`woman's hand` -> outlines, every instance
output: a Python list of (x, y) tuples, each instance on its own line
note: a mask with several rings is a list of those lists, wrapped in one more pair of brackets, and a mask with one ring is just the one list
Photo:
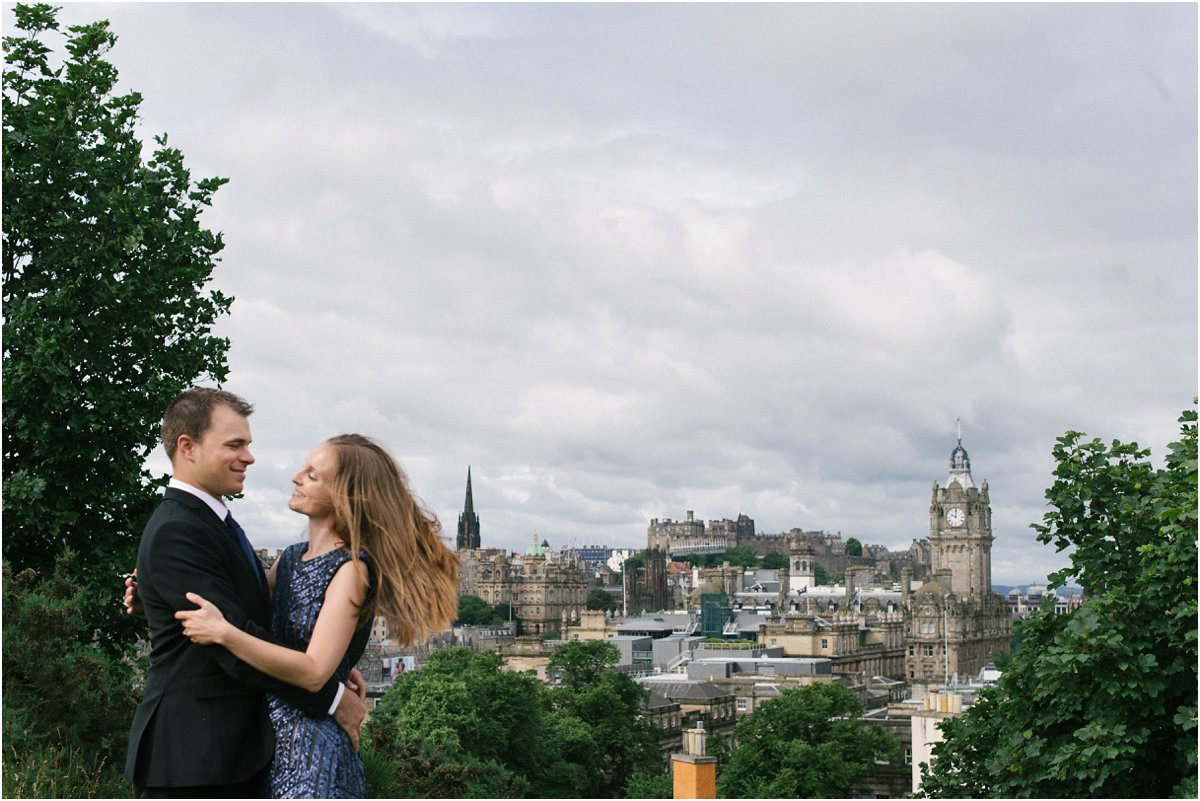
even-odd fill
[(185, 597), (200, 607), (195, 610), (183, 610), (175, 613), (175, 617), (183, 622), (183, 632), (195, 644), (223, 644), (224, 637), (232, 628), (217, 607), (197, 594), (188, 592)]

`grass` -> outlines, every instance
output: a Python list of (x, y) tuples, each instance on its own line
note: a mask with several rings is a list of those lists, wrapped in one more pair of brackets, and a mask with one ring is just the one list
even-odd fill
[(133, 786), (125, 779), (121, 767), (108, 763), (103, 756), (84, 754), (80, 749), (51, 745), (37, 745), (19, 750), (13, 746), (5, 746), (3, 753), (2, 795), (7, 798), (133, 798)]

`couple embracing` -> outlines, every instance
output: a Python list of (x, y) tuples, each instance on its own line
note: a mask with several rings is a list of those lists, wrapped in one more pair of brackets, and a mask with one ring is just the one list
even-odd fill
[(249, 404), (230, 392), (195, 387), (184, 392), (165, 410), (162, 438), (172, 464), (172, 477), (162, 501), (144, 529), (137, 557), (137, 583), (127, 582), (126, 604), (133, 612), (140, 606), (148, 620), (151, 649), (144, 700), (137, 710), (130, 735), (126, 772), (141, 797), (365, 797), (364, 770), (357, 749), (359, 727), (365, 715), (363, 678), (353, 667), (364, 651), (374, 617), (383, 616), (392, 638), (406, 645), (448, 625), (456, 613), (457, 558), (440, 540), (437, 520), (414, 500), (403, 472), (387, 452), (366, 437), (344, 434), (317, 445), (292, 479), (295, 489), (288, 506), (308, 518), (308, 540), (288, 547), (266, 574), (223, 498), (242, 492), (250, 455)]

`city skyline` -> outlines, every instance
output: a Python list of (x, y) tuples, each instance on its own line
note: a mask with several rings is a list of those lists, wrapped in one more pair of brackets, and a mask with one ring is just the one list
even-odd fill
[[(958, 417), (976, 481), (989, 480), (994, 513), (993, 580), (1003, 584), (1038, 582), (1068, 560), (1036, 542), (1055, 439), (1069, 429), (1150, 446), (1158, 465), (1196, 391), (1196, 7), (1190, 4), (578, 5), (575, 4), (66, 4), (62, 24), (111, 19), (121, 90), (142, 92), (142, 140), (165, 131), (197, 178), (229, 177), (200, 221), (227, 243), (211, 286), (237, 298), (216, 332), (231, 339), (227, 388), (254, 402), (255, 463), (236, 513), (257, 547), (278, 547), (303, 537), (302, 520), (286, 509), (290, 477), (320, 439), (350, 430), (376, 437), (396, 455), (452, 542), (470, 465), (483, 545), (522, 550), (533, 532), (554, 544), (643, 547), (651, 518), (752, 516), (761, 532), (817, 528), (896, 548), (927, 535), (930, 484), (945, 482)], [(156, 473), (168, 469), (160, 449), (148, 462)]]

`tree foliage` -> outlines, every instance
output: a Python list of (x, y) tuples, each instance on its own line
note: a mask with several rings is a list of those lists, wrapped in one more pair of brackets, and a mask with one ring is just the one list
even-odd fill
[(848, 797), (853, 786), (871, 771), (876, 757), (884, 754), (893, 759), (899, 745), (880, 727), (860, 722), (861, 705), (853, 692), (839, 685), (818, 684), (802, 688), (784, 690), (779, 697), (763, 704), (738, 722), (734, 732), (736, 743), (718, 779), (718, 796), (729, 798), (783, 798)]
[(611, 668), (616, 650), (604, 643), (568, 643), (558, 652), (563, 657), (551, 663), (548, 671), (565, 676), (561, 686), (549, 690), (531, 674), (505, 671), (500, 656), (457, 649), (434, 652), (424, 669), (401, 676), (372, 713), (364, 731), (372, 755), (373, 773), (390, 786), (372, 789), (383, 797), (619, 797), (633, 770), (646, 764), (647, 747), (657, 756), (656, 742), (641, 715), (641, 687)]
[[(530, 771), (536, 756), (532, 749), (541, 711), (539, 682), (533, 675), (503, 671), (500, 657), (491, 653), (476, 654), (464, 648), (436, 651), (422, 670), (401, 675), (372, 713), (363, 731), (377, 754), (395, 761), (396, 792), (403, 797), (430, 791), (438, 797), (472, 797), (484, 789), (501, 798), (500, 787), (518, 787), (521, 777)], [(433, 787), (433, 776), (440, 776), (445, 789)], [(455, 764), (466, 767), (461, 771), (454, 769)]]
[(857, 557), (862, 555), (863, 547), (861, 542), (856, 537), (849, 537), (845, 544), (845, 552), (847, 555)]
[(622, 573), (631, 573), (644, 566), (648, 554), (651, 549), (643, 549), (637, 553), (629, 556), (622, 562)]
[(491, 623), (495, 614), (493, 607), (480, 597), (469, 594), (459, 596), (457, 608), (458, 614), (456, 622), (463, 625), (486, 625)]
[[(6, 797), (36, 795), (69, 796), (91, 787), (91, 795), (126, 795), (131, 791), (122, 775), (128, 726), (141, 695), (130, 660), (116, 657), (100, 646), (86, 626), (83, 610), (90, 606), (114, 602), (112, 590), (98, 590), (80, 584), (77, 578), (80, 568), (77, 555), (68, 550), (58, 557), (49, 576), (27, 569), (14, 574), (6, 561), (3, 567), (3, 735)], [(23, 776), (29, 777), (24, 786), (9, 785)]]
[[(106, 21), (60, 29), (53, 6), (16, 5), (13, 12), (20, 35), (4, 37), (3, 114), (3, 458), (4, 556), (16, 570), (49, 564), (68, 546), (77, 553), (87, 580), (115, 591), (118, 573), (131, 566), (140, 528), (155, 504), (154, 480), (142, 466), (155, 444), (162, 411), (176, 394), (202, 375), (219, 382), (226, 376), (227, 341), (209, 334), (214, 321), (230, 307), (230, 297), (203, 290), (223, 245), (220, 236), (201, 227), (198, 217), (224, 179), (210, 178), (193, 183), (180, 151), (167, 146), (165, 135), (147, 162), (134, 132), (141, 96), (135, 92), (114, 95), (118, 71), (103, 58), (116, 40)], [(119, 645), (132, 639), (115, 603), (82, 610), (86, 620)], [(65, 53), (55, 53), (54, 41), (63, 42)]]
[(548, 692), (552, 708), (566, 716), (586, 723), (600, 751), (593, 756), (598, 759), (599, 772), (589, 790), (588, 797), (620, 797), (625, 786), (639, 769), (648, 772), (660, 766), (657, 738), (650, 724), (643, 714), (643, 705), (648, 692), (629, 677), (613, 669), (619, 658), (616, 648), (605, 641), (565, 642), (551, 658), (547, 672), (558, 677), (559, 684)]
[(590, 590), (587, 596), (586, 603), (586, 609), (594, 611), (611, 611), (618, 608), (618, 603), (612, 594), (599, 587)]
[(1180, 418), (1182, 437), (1170, 446), (1164, 467), (1157, 469), (1149, 462), (1149, 452), (1132, 443), (1087, 441), (1078, 432), (1068, 432), (1055, 444), (1056, 479), (1045, 495), (1052, 508), (1036, 528), (1039, 541), (1073, 549), (1071, 566), (1051, 576), (1052, 588), (1074, 578), (1087, 594), (1083, 605), (1072, 614), (1057, 617), (1039, 608), (1021, 628), (1022, 639), (1000, 681), (960, 718), (943, 723), (944, 741), (935, 747), (932, 767), (924, 769), (923, 791), (932, 797), (1165, 797), (1172, 795), (1195, 797), (1197, 693), (1197, 519), (1196, 412), (1190, 409)]
[(761, 567), (765, 569), (781, 570), (788, 567), (788, 559), (786, 555), (775, 552), (771, 552), (764, 555), (761, 560)]

